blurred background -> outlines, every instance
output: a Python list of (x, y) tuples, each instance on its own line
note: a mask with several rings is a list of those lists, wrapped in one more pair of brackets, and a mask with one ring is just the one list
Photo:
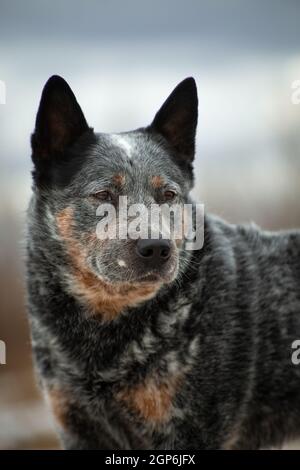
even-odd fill
[(195, 195), (207, 208), (232, 222), (255, 222), (268, 230), (300, 226), (300, 104), (292, 104), (293, 83), (300, 78), (300, 2), (296, 0), (206, 0), (153, 0), (149, 2), (138, 0), (26, 1), (0, 0), (0, 81), (6, 85), (6, 104), (0, 104), (0, 339), (6, 343), (6, 365), (0, 365), (0, 448), (57, 448), (51, 417), (38, 392), (33, 376), (29, 337), (24, 302), (23, 233), (31, 187), (31, 166), (29, 141), (43, 85), (52, 74), (62, 75), (73, 89), (89, 123), (95, 130), (104, 132), (129, 130), (150, 123), (156, 111), (178, 82), (187, 76), (193, 75), (198, 83), (199, 103)]

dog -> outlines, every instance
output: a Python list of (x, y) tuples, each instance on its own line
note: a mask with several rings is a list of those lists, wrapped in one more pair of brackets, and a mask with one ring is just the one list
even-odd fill
[(197, 87), (193, 78), (187, 78), (177, 86), (156, 114), (151, 125), (133, 131), (115, 134), (96, 133), (90, 128), (70, 87), (61, 77), (52, 76), (44, 87), (32, 137), (33, 193), (28, 212), (27, 245), (27, 274), (28, 308), (35, 364), (41, 388), (52, 410), (63, 448), (68, 449), (254, 449), (281, 446), (284, 441), (300, 435), (300, 367), (292, 362), (293, 342), (300, 337), (300, 232), (296, 230), (268, 233), (253, 225), (245, 226), (233, 225), (209, 214), (204, 217), (204, 243), (201, 249), (187, 250), (185, 237), (179, 243), (173, 238), (99, 239), (96, 235), (96, 209), (107, 203), (118, 208), (118, 199), (122, 194), (131, 203), (179, 205), (193, 203), (189, 195), (193, 182), (193, 166), (198, 109)]

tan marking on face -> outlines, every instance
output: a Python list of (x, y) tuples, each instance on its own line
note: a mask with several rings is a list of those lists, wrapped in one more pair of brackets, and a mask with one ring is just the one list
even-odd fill
[(172, 407), (176, 393), (183, 378), (178, 374), (170, 377), (160, 383), (152, 377), (143, 383), (138, 384), (130, 389), (123, 390), (117, 394), (117, 399), (125, 403), (130, 409), (136, 413), (143, 419), (155, 425), (165, 423), (170, 419)]
[(117, 186), (121, 187), (122, 186), (125, 184), (125, 176), (121, 174), (115, 174), (112, 179), (114, 184)]
[(153, 297), (159, 287), (150, 284), (142, 285), (138, 285), (126, 283), (113, 285), (96, 277), (93, 273), (86, 273), (81, 273), (81, 277), (78, 276), (76, 286), (76, 294), (82, 297), (83, 299), (88, 305), (92, 314), (100, 314), (104, 321), (110, 321), (117, 317), (125, 308), (131, 306), (131, 307), (136, 306), (142, 302)]
[(175, 241), (176, 247), (180, 249), (182, 247), (183, 241), (182, 239), (175, 239)]
[(53, 414), (56, 420), (61, 427), (66, 428), (67, 426), (67, 421), (69, 408), (68, 403), (69, 401), (67, 396), (59, 387), (53, 387), (46, 390), (46, 397), (50, 405)]
[(57, 216), (56, 217), (56, 223), (59, 231), (62, 238), (67, 239), (68, 239), (72, 230), (73, 223), (73, 208), (71, 207), (66, 207), (66, 208), (59, 212)]
[(151, 178), (151, 183), (154, 188), (157, 189), (161, 188), (164, 184), (164, 180), (161, 176), (157, 175), (156, 175)]
[(103, 242), (98, 240), (91, 234), (87, 234), (85, 238), (85, 243), (82, 243), (74, 238), (73, 233), (74, 223), (72, 207), (67, 207), (60, 212), (56, 217), (56, 221), (59, 233), (66, 245), (67, 252), (71, 260), (72, 290), (89, 308), (91, 314), (100, 314), (104, 321), (111, 321), (128, 306), (136, 306), (142, 302), (151, 298), (155, 295), (161, 284), (146, 283), (138, 284), (125, 282), (112, 284), (97, 276), (91, 270), (86, 264), (87, 250), (86, 241), (93, 243), (93, 249), (100, 249)]

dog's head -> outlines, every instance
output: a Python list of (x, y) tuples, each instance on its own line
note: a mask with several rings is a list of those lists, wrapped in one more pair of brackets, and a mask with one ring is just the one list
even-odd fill
[[(59, 266), (74, 294), (84, 298), (93, 310), (116, 312), (154, 296), (163, 284), (172, 282), (181, 272), (183, 261), (184, 240), (178, 240), (160, 225), (155, 237), (148, 233), (137, 234), (142, 227), (138, 226), (134, 236), (130, 236), (133, 224), (137, 225), (137, 218), (133, 216), (132, 207), (148, 209), (147, 222), (149, 229), (153, 223), (149, 217), (152, 206), (179, 207), (188, 202), (188, 195), (193, 183), (192, 163), (194, 156), (198, 106), (196, 86), (193, 78), (188, 78), (178, 85), (156, 114), (151, 125), (129, 132), (117, 134), (107, 134), (95, 133), (88, 125), (76, 98), (68, 85), (61, 77), (53, 76), (47, 83), (43, 91), (32, 138), (32, 151), (35, 200), (39, 207), (39, 225), (43, 224), (53, 244), (59, 244), (63, 254)], [(127, 221), (120, 217), (121, 210), (127, 210)], [(142, 214), (139, 209), (135, 216)]]

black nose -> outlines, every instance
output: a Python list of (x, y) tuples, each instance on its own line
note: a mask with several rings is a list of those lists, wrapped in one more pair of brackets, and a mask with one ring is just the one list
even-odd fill
[(171, 252), (171, 244), (169, 240), (161, 239), (139, 239), (137, 243), (136, 248), (138, 255), (150, 264), (155, 265), (161, 264), (169, 259)]

